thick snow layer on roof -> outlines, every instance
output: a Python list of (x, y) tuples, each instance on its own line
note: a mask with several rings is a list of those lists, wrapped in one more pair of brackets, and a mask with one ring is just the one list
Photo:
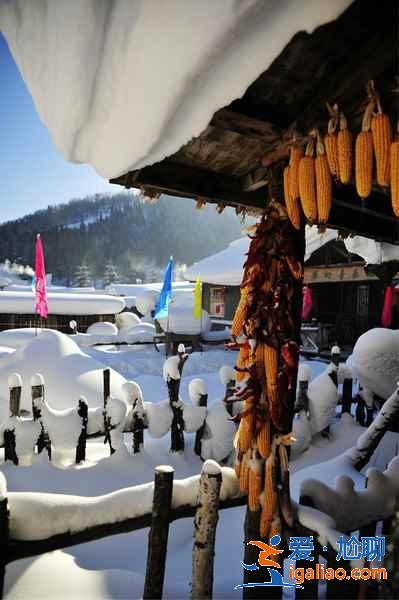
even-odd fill
[(39, 115), (49, 130), (55, 145), (67, 160), (92, 164), (102, 176), (109, 178), (160, 160), (176, 151), (192, 137), (204, 130), (215, 111), (241, 96), (247, 88), (271, 63), (295, 34), (301, 30), (312, 31), (318, 26), (337, 17), (352, 0), (308, 0), (296, 11), (291, 0), (257, 0), (191, 1), (171, 0), (167, 3), (121, 1), (112, 3), (89, 0), (82, 2), (55, 2), (51, 0), (16, 0), (0, 4), (0, 23), (13, 55), (32, 96)]
[[(243, 267), (249, 247), (250, 240), (247, 236), (232, 242), (227, 248), (196, 263), (190, 267), (185, 271), (184, 276), (187, 280), (194, 281), (199, 274), (202, 281), (208, 283), (223, 285), (237, 286), (241, 284), (243, 272)], [(316, 227), (312, 227), (306, 226), (306, 251), (305, 260), (309, 259), (314, 252), (324, 245), (337, 237), (337, 231), (328, 228), (324, 234), (319, 234)]]
[[(54, 293), (48, 292), (49, 314), (78, 315), (115, 314), (120, 313), (125, 307), (124, 299), (108, 295)], [(35, 314), (35, 297), (32, 291), (28, 292), (14, 292), (2, 291), (0, 294), (0, 313), (29, 314)]]
[(399, 260), (399, 246), (386, 243), (382, 243), (360, 236), (356, 236), (352, 237), (345, 238), (345, 244), (346, 248), (349, 252), (357, 254), (363, 258), (367, 264), (379, 264), (394, 260)]

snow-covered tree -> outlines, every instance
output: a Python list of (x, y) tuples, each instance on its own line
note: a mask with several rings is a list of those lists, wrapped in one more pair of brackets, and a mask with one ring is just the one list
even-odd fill
[(89, 268), (86, 264), (82, 264), (77, 267), (74, 275), (73, 282), (74, 287), (87, 287), (91, 285), (91, 273)]
[(113, 262), (109, 260), (108, 260), (105, 265), (103, 280), (103, 283), (104, 287), (105, 287), (112, 284), (117, 282), (119, 277), (115, 266)]

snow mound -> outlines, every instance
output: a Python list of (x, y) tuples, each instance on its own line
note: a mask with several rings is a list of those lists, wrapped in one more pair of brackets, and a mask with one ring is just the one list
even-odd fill
[(96, 322), (89, 326), (86, 331), (88, 334), (101, 335), (103, 334), (108, 335), (115, 335), (118, 333), (118, 329), (114, 323), (108, 322)]
[(156, 404), (149, 402), (144, 403), (148, 426), (148, 432), (151, 437), (159, 438), (165, 435), (169, 430), (171, 426), (173, 418), (173, 414), (168, 402), (170, 401), (166, 400)]
[(198, 405), (201, 396), (207, 395), (207, 388), (206, 384), (204, 380), (199, 378), (195, 378), (190, 381), (188, 389), (190, 399), (193, 405)]
[(145, 290), (136, 296), (136, 308), (142, 315), (146, 316), (150, 316), (155, 309), (156, 305), (159, 295), (159, 291), (153, 290)]
[(141, 323), (130, 328), (126, 330), (122, 329), (119, 333), (119, 341), (129, 343), (127, 344), (144, 343), (149, 343), (153, 342), (154, 336), (156, 335), (156, 331), (155, 326), (149, 323)]
[(292, 453), (294, 457), (300, 454), (306, 450), (310, 446), (312, 439), (312, 428), (306, 413), (303, 409), (294, 417), (292, 430), (294, 441), (291, 446)]
[[(8, 390), (7, 379), (9, 374), (16, 372), (22, 376), (23, 382), (21, 400), (21, 409), (31, 411), (30, 379), (34, 375), (39, 372), (44, 376), (46, 398), (52, 408), (60, 410), (76, 406), (80, 397), (84, 394), (89, 407), (103, 406), (103, 373), (104, 365), (83, 352), (69, 336), (53, 330), (44, 330), (12, 354), (3, 358), (0, 364), (0, 403), (8, 406)], [(122, 387), (125, 379), (118, 373), (111, 368), (111, 394), (118, 398), (123, 398)]]
[(370, 390), (383, 398), (387, 398), (396, 390), (396, 384), (399, 379), (399, 331), (381, 328), (376, 328), (368, 331), (358, 338), (354, 348), (351, 360), (352, 370), (355, 376), (358, 378), (360, 385)]
[(236, 372), (231, 366), (227, 366), (225, 365), (220, 368), (219, 373), (220, 380), (223, 385), (226, 385), (231, 382), (235, 382)]
[(68, 161), (92, 164), (100, 174), (107, 179), (158, 161), (174, 153), (191, 138), (204, 130), (215, 111), (243, 94), (249, 85), (267, 68), (293, 36), (302, 29), (309, 31), (334, 18), (350, 4), (350, 0), (323, 2), (308, 0), (300, 10), (293, 12), (290, 0), (281, 0), (277, 4), (261, 0), (184, 2), (173, 0), (163, 9), (151, 2), (132, 2), (100, 3), (95, 0), (80, 2), (54, 2), (50, 0), (31, 0), (30, 2), (0, 3), (1, 26), (15, 60), (32, 95), (39, 116), (48, 129), (57, 148)]
[(136, 325), (140, 325), (141, 321), (138, 315), (134, 313), (126, 311), (118, 314), (115, 318), (115, 323), (119, 330), (128, 330)]
[(225, 408), (223, 402), (216, 402), (208, 411), (204, 434), (202, 440), (201, 455), (204, 460), (209, 459), (213, 459), (219, 462), (226, 458), (231, 452), (233, 448), (233, 440), (236, 432), (236, 428)]
[(201, 319), (195, 318), (193, 314), (192, 299), (190, 298), (191, 302), (191, 306), (182, 306), (171, 303), (169, 306), (169, 317), (158, 319), (159, 324), (163, 330), (178, 334), (197, 335), (201, 333), (208, 333), (211, 328), (211, 321), (207, 311), (203, 310)]
[(183, 411), (184, 431), (187, 433), (193, 433), (197, 431), (203, 424), (205, 420), (207, 411), (206, 407), (195, 406), (187, 404), (183, 404)]
[(321, 431), (331, 424), (335, 417), (336, 413), (336, 408), (338, 400), (338, 392), (337, 388), (331, 379), (326, 369), (326, 371), (311, 381), (308, 390), (310, 421), (311, 427), (313, 434), (317, 433)]

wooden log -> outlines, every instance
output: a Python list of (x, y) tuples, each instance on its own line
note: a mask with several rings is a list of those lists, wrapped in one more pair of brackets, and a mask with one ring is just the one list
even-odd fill
[(31, 383), (32, 416), (34, 420), (39, 420), (41, 427), (41, 431), (37, 443), (37, 450), (39, 455), (46, 446), (49, 453), (50, 461), (51, 459), (51, 444), (49, 444), (49, 437), (46, 438), (44, 426), (41, 417), (41, 409), (39, 401), (40, 399), (44, 399), (45, 390), (44, 385), (44, 380), (41, 374), (38, 373), (31, 377)]
[(160, 466), (155, 469), (154, 491), (151, 526), (148, 537), (148, 543), (145, 582), (143, 596), (143, 600), (156, 600), (162, 598), (166, 559), (168, 537), (173, 487), (174, 468), (167, 466)]
[(22, 378), (18, 373), (14, 373), (8, 377), (9, 395), (9, 402), (10, 416), (19, 416), (20, 412), (20, 405), (22, 386)]
[(173, 415), (171, 427), (171, 452), (177, 452), (184, 451), (185, 444), (184, 439), (184, 425), (183, 414), (179, 397), (179, 393), (181, 378), (185, 362), (188, 358), (183, 344), (179, 344), (178, 351), (179, 362), (178, 365), (178, 369), (180, 376), (177, 380), (169, 376), (167, 382), (169, 397), (169, 402)]
[(225, 395), (223, 400), (225, 404), (226, 410), (230, 416), (233, 416), (233, 403), (228, 400), (234, 395), (235, 381), (234, 379), (227, 382), (225, 390)]
[(299, 412), (303, 410), (308, 413), (309, 407), (308, 389), (309, 383), (308, 379), (307, 380), (299, 381), (297, 397), (295, 407), (295, 412)]
[(360, 424), (358, 425), (364, 426), (366, 417), (365, 412), (365, 402), (362, 397), (358, 394), (357, 397), (357, 402), (355, 414), (356, 421)]
[(192, 600), (199, 600), (208, 599), (212, 598), (216, 528), (218, 520), (218, 511), (220, 490), (222, 482), (222, 472), (220, 466), (214, 461), (206, 461), (202, 470), (199, 489), (198, 504), (194, 524), (194, 536), (192, 578)]
[(111, 431), (111, 420), (107, 413), (107, 408), (108, 400), (110, 396), (110, 369), (103, 369), (103, 409), (104, 431), (104, 444), (108, 443), (110, 450), (111, 455), (116, 451), (112, 446), (112, 442), (110, 433)]
[[(194, 452), (199, 456), (201, 456), (202, 446), (202, 440), (206, 425), (205, 424), (205, 419), (203, 423), (196, 433), (194, 447)], [(208, 394), (200, 394), (198, 402), (198, 406), (203, 407), (207, 407)]]
[(7, 498), (0, 495), (0, 598), (3, 598), (4, 586), (5, 575), (7, 560), (6, 561), (9, 539), (9, 520), (8, 505)]
[(143, 417), (138, 414), (134, 413), (132, 421), (133, 443), (133, 453), (139, 453), (144, 445), (144, 421)]
[(85, 461), (86, 455), (87, 424), (88, 422), (88, 407), (86, 402), (80, 398), (78, 408), (78, 414), (82, 420), (82, 429), (78, 439), (78, 443), (76, 449), (76, 455), (75, 460), (76, 464), (78, 464)]
[(346, 378), (345, 378), (343, 382), (342, 405), (342, 413), (351, 413), (352, 395), (352, 379)]

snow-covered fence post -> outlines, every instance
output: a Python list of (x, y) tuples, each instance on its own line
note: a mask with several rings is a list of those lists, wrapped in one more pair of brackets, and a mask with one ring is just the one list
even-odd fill
[(31, 377), (30, 385), (31, 385), (32, 414), (34, 420), (39, 420), (41, 427), (41, 432), (37, 441), (37, 450), (39, 455), (45, 447), (47, 450), (50, 461), (51, 459), (51, 443), (48, 436), (45, 431), (42, 419), (42, 413), (40, 405), (40, 401), (44, 399), (45, 388), (44, 387), (44, 379), (42, 375), (37, 373)]
[(143, 596), (143, 600), (157, 600), (162, 598), (166, 559), (171, 506), (172, 501), (174, 470), (172, 466), (157, 466), (155, 470), (154, 491), (152, 513), (152, 520), (148, 538), (148, 543), (145, 582)]
[(10, 460), (15, 464), (13, 465), (18, 465), (19, 461), (16, 452), (16, 445), (15, 430), (7, 429), (3, 432), (4, 442), (4, 460), (6, 461)]
[(212, 598), (214, 562), (214, 553), (216, 530), (218, 519), (218, 511), (220, 490), (222, 482), (222, 471), (219, 465), (215, 461), (207, 460), (203, 466), (199, 485), (198, 506), (196, 512), (194, 523), (193, 570), (192, 571), (192, 600)]
[(86, 455), (87, 424), (88, 422), (88, 406), (84, 399), (80, 398), (78, 406), (78, 414), (82, 420), (82, 429), (78, 439), (78, 443), (76, 449), (76, 456), (75, 460), (76, 464), (85, 461)]
[(228, 366), (221, 366), (219, 373), (220, 379), (222, 384), (226, 385), (225, 391), (225, 395), (223, 401), (225, 405), (226, 409), (230, 416), (233, 416), (233, 403), (229, 401), (232, 396), (234, 396), (235, 382), (235, 370)]
[(13, 373), (8, 377), (9, 395), (9, 400), (10, 416), (19, 416), (20, 412), (20, 405), (22, 385), (22, 380), (21, 376), (17, 373)]
[(353, 466), (359, 471), (367, 464), (382, 438), (390, 426), (399, 415), (399, 382), (396, 390), (385, 403), (382, 407), (376, 418), (368, 428), (358, 439), (355, 447), (347, 451), (350, 454)]
[[(204, 421), (200, 428), (196, 431), (194, 447), (194, 452), (199, 456), (201, 456), (202, 444), (202, 440), (206, 425)], [(208, 394), (200, 394), (198, 400), (198, 406), (207, 408), (208, 398)]]
[(103, 408), (104, 430), (105, 437), (104, 440), (104, 444), (108, 443), (109, 445), (111, 456), (115, 451), (113, 447), (112, 447), (110, 431), (111, 431), (111, 420), (107, 413), (107, 408), (108, 400), (110, 396), (110, 369), (103, 369)]
[(309, 409), (309, 403), (308, 392), (309, 382), (311, 378), (311, 371), (309, 366), (305, 364), (300, 364), (298, 371), (298, 390), (295, 407), (295, 412), (299, 413), (302, 409), (307, 413)]
[(338, 369), (339, 365), (341, 356), (341, 352), (340, 348), (336, 345), (331, 348), (331, 363), (337, 367)]
[(139, 453), (144, 445), (144, 430), (146, 425), (145, 420), (145, 410), (142, 391), (139, 385), (133, 381), (128, 381), (123, 384), (123, 390), (127, 404), (132, 407), (129, 419), (128, 428), (133, 433), (133, 453)]
[(352, 397), (352, 378), (345, 377), (343, 381), (342, 398), (342, 413), (351, 413)]
[(8, 551), (9, 531), (9, 522), (8, 503), (6, 495), (6, 489), (2, 489), (0, 484), (0, 598), (3, 598), (4, 581), (5, 577), (6, 563), (6, 559)]
[(185, 444), (184, 441), (184, 426), (183, 413), (179, 393), (181, 378), (185, 362), (188, 358), (183, 344), (179, 344), (177, 356), (168, 357), (164, 364), (164, 378), (167, 384), (169, 397), (169, 402), (173, 415), (171, 427), (171, 452), (177, 452), (184, 451)]

